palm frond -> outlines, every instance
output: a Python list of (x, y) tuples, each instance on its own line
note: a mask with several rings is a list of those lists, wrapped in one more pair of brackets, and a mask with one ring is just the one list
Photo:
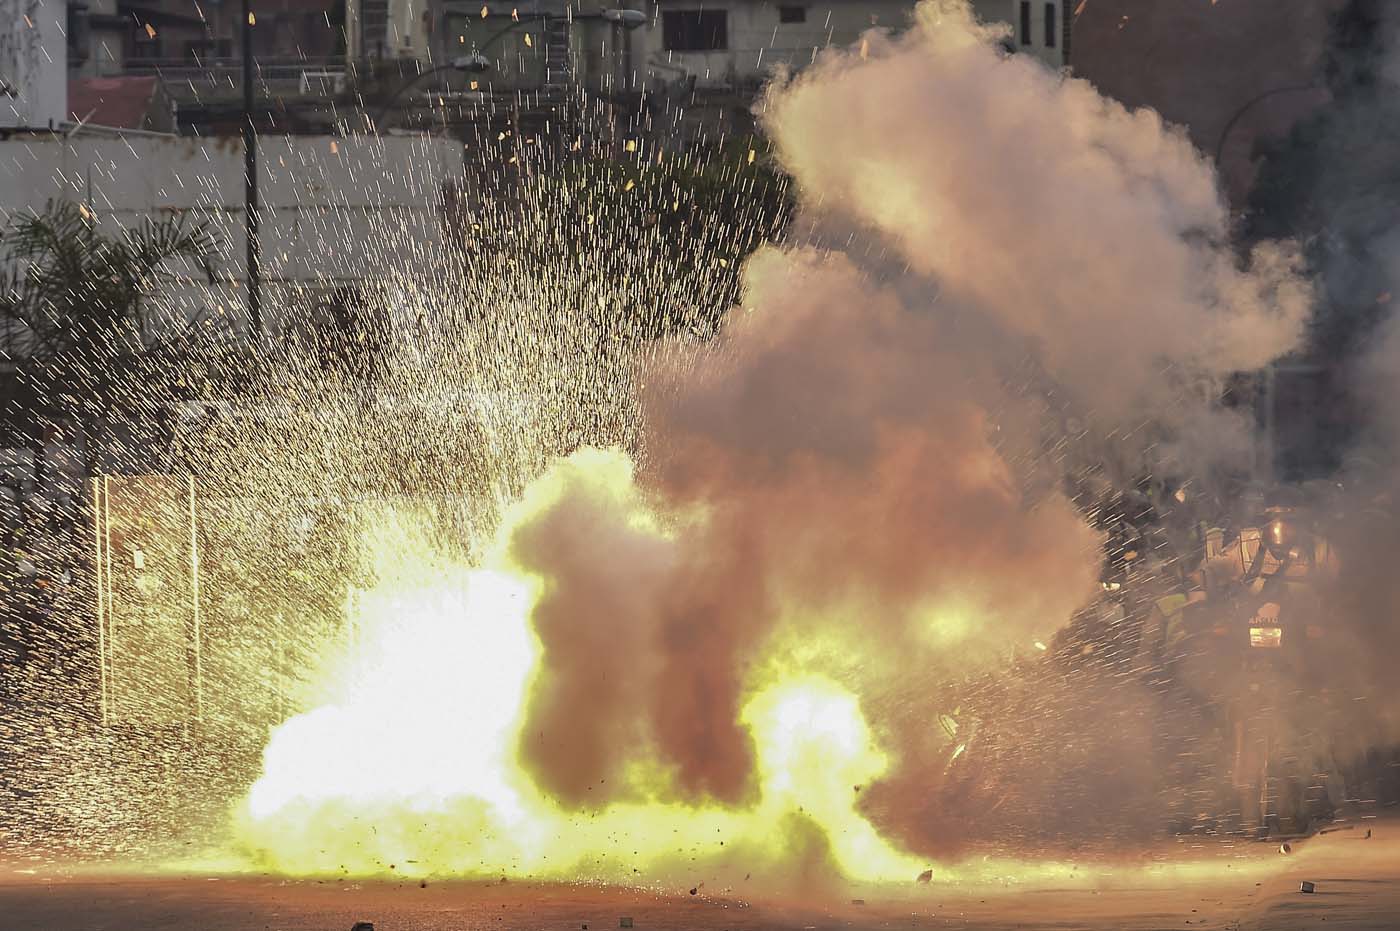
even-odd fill
[(218, 239), (207, 220), (187, 225), (185, 214), (177, 214), (158, 221), (147, 218), (138, 229), (125, 235), (125, 245), (129, 249), (133, 271), (144, 277), (153, 274), (169, 260), (180, 258), (194, 261), (212, 285), (214, 278), (214, 270), (212, 262), (219, 245)]

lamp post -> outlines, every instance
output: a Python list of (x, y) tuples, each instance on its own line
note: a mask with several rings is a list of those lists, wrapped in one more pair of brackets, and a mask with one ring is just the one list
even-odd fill
[(1266, 91), (1248, 100), (1233, 113), (1222, 130), (1215, 149), (1215, 163), (1219, 167), (1229, 135), (1239, 121), (1255, 106), (1265, 100), (1282, 94), (1309, 91), (1321, 91), (1326, 90), (1325, 86), (1316, 83), (1285, 86)]
[(252, 33), (254, 19), (249, 0), (242, 0), (242, 43), (243, 119), (244, 164), (245, 174), (245, 222), (247, 281), (248, 292), (247, 305), (250, 328), (255, 339), (260, 339), (262, 334), (260, 290), (260, 245), (258, 235), (258, 213), (259, 207), (257, 165), (257, 145), (253, 106), (254, 102)]
[(462, 73), (484, 73), (490, 69), (490, 62), (478, 51), (473, 51), (471, 54), (454, 58), (450, 64), (435, 67), (420, 73), (398, 88), (383, 106), (374, 120), (374, 127), (378, 128), (400, 97), (423, 80), (433, 75), (448, 71), (456, 71)]

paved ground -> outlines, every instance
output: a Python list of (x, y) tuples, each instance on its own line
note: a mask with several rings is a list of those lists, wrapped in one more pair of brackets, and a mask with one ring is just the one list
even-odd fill
[[(1180, 844), (1152, 852), (1153, 868), (1085, 866), (1083, 880), (1035, 890), (931, 885), (864, 893), (864, 903), (779, 902), (698, 896), (562, 885), (437, 882), (374, 883), (285, 881), (267, 877), (132, 877), (88, 872), (10, 873), (0, 883), (0, 927), (10, 931), (185, 931), (349, 931), (355, 921), (373, 921), (377, 931), (454, 931), (472, 929), (523, 931), (612, 931), (628, 916), (638, 931), (847, 931), (851, 929), (1031, 929), (1125, 931), (1204, 928), (1219, 931), (1308, 931), (1332, 929), (1400, 930), (1400, 821), (1371, 822), (1376, 836), (1366, 839), (1364, 824), (1301, 843), (1286, 857), (1263, 845), (1229, 848)], [(1317, 883), (1311, 896), (1298, 891), (1302, 879)]]

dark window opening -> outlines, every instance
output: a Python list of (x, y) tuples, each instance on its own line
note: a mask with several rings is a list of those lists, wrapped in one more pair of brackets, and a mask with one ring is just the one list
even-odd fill
[(88, 59), (90, 46), (90, 24), (87, 0), (70, 0), (66, 14), (66, 30), (68, 55), (71, 64), (80, 64)]
[(806, 23), (806, 6), (781, 5), (778, 7), (779, 17), (779, 23), (784, 24)]
[(160, 36), (152, 37), (143, 28), (139, 30), (133, 30), (130, 43), (126, 53), (129, 58), (146, 60), (162, 58), (163, 46)]
[(1020, 7), (1020, 41), (1023, 46), (1028, 46), (1032, 44), (1031, 25), (1031, 4), (1030, 0), (1022, 0)]
[(1045, 5), (1045, 46), (1048, 48), (1055, 48), (1057, 43), (1057, 8), (1055, 4), (1047, 2)]
[(665, 48), (670, 51), (710, 51), (727, 49), (727, 11), (694, 11), (668, 11), (663, 13), (663, 35)]

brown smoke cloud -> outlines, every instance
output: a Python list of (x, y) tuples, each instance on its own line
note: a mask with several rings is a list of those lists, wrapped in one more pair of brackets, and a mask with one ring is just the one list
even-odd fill
[[(746, 791), (752, 754), (737, 718), (747, 670), (779, 622), (802, 629), (838, 613), (879, 640), (920, 651), (931, 637), (971, 647), (986, 633), (929, 630), (928, 609), (949, 601), (986, 622), (992, 637), (1009, 642), (1050, 631), (1092, 591), (1096, 537), (1060, 497), (1029, 501), (992, 444), (986, 413), (970, 400), (963, 366), (942, 351), (938, 323), (881, 293), (841, 255), (770, 252), (750, 268), (753, 312), (738, 311), (719, 351), (698, 369), (683, 358), (651, 374), (646, 393), (650, 420), (670, 444), (644, 481), (653, 502), (674, 527), (669, 539), (629, 524), (640, 502), (578, 472), (556, 503), (515, 532), (514, 557), (549, 583), (536, 617), (546, 664), (524, 745), (540, 779), (570, 801), (600, 801), (626, 791), (614, 761), (627, 759), (626, 745), (652, 745), (675, 770), (683, 794), (737, 800)], [(625, 669), (625, 683), (598, 676), (603, 669)], [(1009, 567), (1021, 585), (984, 584), (1007, 576)]]
[[(534, 778), (580, 808), (644, 791), (623, 776), (629, 746), (653, 749), (667, 773), (663, 795), (736, 801), (752, 790), (752, 749), (737, 719), (746, 687), (774, 642), (802, 642), (801, 661), (839, 671), (867, 701), (878, 731), (895, 742), (896, 772), (875, 805), (910, 843), (935, 848), (945, 814), (908, 808), (940, 779), (947, 748), (929, 738), (937, 688), (927, 674), (965, 671), (1052, 634), (1094, 593), (1100, 541), (1059, 489), (1065, 465), (1045, 452), (1047, 395), (1062, 394), (1106, 428), (1157, 421), (1178, 441), (1186, 424), (1215, 451), (1239, 448), (1237, 424), (1218, 417), (1195, 384), (1268, 361), (1294, 343), (1311, 299), (1288, 245), (1266, 245), (1242, 262), (1228, 246), (1227, 218), (1210, 168), (1179, 132), (1024, 58), (1003, 56), (960, 3), (924, 3), (909, 34), (893, 40), (872, 33), (859, 51), (835, 52), (766, 96), (763, 119), (802, 192), (809, 244), (758, 253), (746, 269), (744, 300), (711, 346), (676, 345), (638, 375), (649, 459), (619, 486), (574, 473), (555, 502), (515, 531), (513, 558), (546, 582), (536, 619), (544, 663), (522, 741)], [(1077, 782), (1083, 800), (1132, 797), (1137, 766), (1098, 767), (1107, 782), (1084, 782), (1084, 763), (1108, 746), (1123, 759), (1143, 741), (1092, 733), (1104, 704), (1042, 689), (1038, 702), (1081, 732), (1057, 774)], [(1066, 743), (1027, 724), (1024, 752), (1065, 756)], [(1143, 735), (1140, 715), (1121, 709), (1115, 728)], [(1008, 374), (1028, 367), (1039, 373), (1031, 389)]]
[(926, 2), (917, 9), (915, 28), (895, 40), (871, 35), (861, 54), (831, 53), (793, 81), (770, 90), (764, 120), (777, 142), (784, 163), (822, 212), (883, 235), (916, 277), (936, 284), (942, 303), (969, 304), (1003, 329), (1008, 339), (1026, 342), (1059, 382), (1091, 406), (1114, 416), (1159, 415), (1176, 402), (1163, 375), (1177, 369), (1211, 376), (1257, 368), (1295, 345), (1310, 306), (1310, 290), (1298, 276), (1298, 251), (1289, 244), (1266, 244), (1242, 263), (1229, 246), (1228, 215), (1212, 168), (1181, 132), (1149, 110), (1129, 111), (1084, 82), (1050, 71), (1028, 56), (1003, 56), (990, 44), (996, 33), (975, 24), (962, 2)]

